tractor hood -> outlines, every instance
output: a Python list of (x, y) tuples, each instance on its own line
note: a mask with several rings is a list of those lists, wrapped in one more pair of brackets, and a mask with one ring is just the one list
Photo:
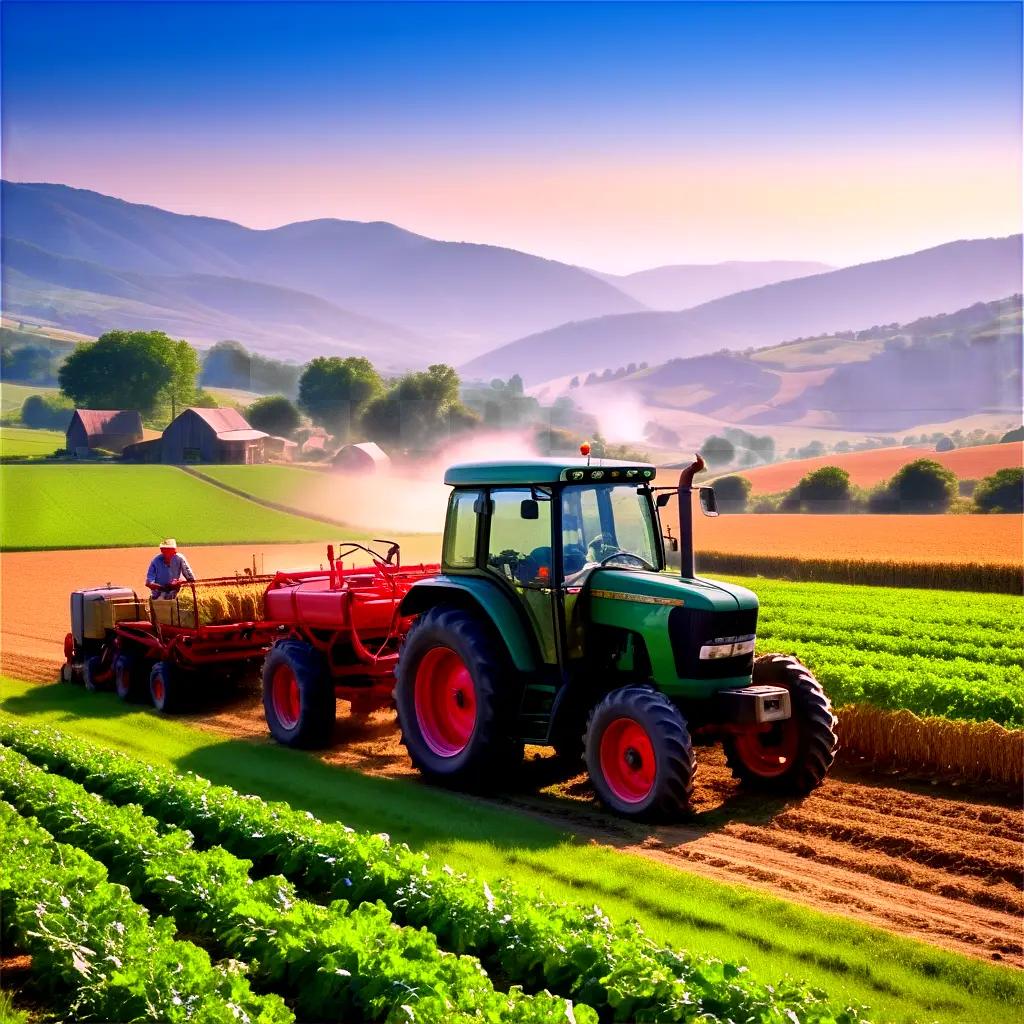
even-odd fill
[(743, 587), (709, 580), (700, 577), (683, 579), (678, 576), (660, 573), (618, 569), (597, 569), (588, 580), (591, 599), (596, 601), (607, 600), (667, 607), (683, 607), (704, 611), (732, 611), (758, 608), (758, 599), (753, 592)]

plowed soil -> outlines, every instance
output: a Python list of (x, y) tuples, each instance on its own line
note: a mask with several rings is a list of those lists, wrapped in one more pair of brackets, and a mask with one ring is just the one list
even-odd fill
[[(977, 957), (1024, 967), (1024, 876), (1024, 812), (1017, 801), (1002, 796), (863, 773), (841, 765), (818, 791), (801, 801), (745, 795), (732, 780), (719, 747), (700, 748), (695, 810), (688, 822), (656, 827), (630, 823), (605, 813), (596, 803), (584, 773), (567, 779), (540, 750), (529, 749), (522, 776), (497, 802), (540, 816), (586, 839), (649, 857), (677, 868), (727, 882), (741, 882), (826, 911), (848, 915), (896, 932)], [(111, 551), (4, 555), (2, 566), (3, 671), (18, 678), (45, 681), (54, 678), (66, 629), (67, 593), (73, 587), (100, 582), (140, 582), (149, 551)], [(414, 776), (389, 710), (354, 719), (341, 702), (334, 746), (320, 756), (326, 761), (380, 776)], [(261, 703), (254, 688), (229, 704), (190, 717), (199, 726), (232, 735), (267, 741)], [(191, 552), (198, 571), (211, 575), (252, 563), (249, 548), (201, 548)], [(266, 551), (266, 565), (319, 564), (319, 545)], [(406, 561), (432, 557), (432, 551), (406, 553)]]

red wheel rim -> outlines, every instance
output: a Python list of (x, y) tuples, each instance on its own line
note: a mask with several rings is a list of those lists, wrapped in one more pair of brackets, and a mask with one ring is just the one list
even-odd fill
[(162, 673), (157, 673), (153, 679), (151, 688), (154, 704), (158, 707), (163, 704), (165, 697), (165, 683)]
[(66, 660), (70, 661), (74, 653), (74, 638), (72, 633), (67, 633), (64, 642), (64, 652)]
[(795, 719), (791, 718), (779, 723), (767, 732), (748, 732), (737, 735), (734, 741), (735, 749), (746, 768), (754, 774), (764, 778), (776, 778), (790, 770), (798, 752), (799, 738), (799, 728)]
[(281, 664), (276, 669), (272, 678), (272, 701), (275, 714), (281, 726), (286, 729), (294, 729), (299, 722), (301, 707), (300, 693), (298, 682), (294, 672), (288, 664)]
[(454, 757), (465, 749), (473, 733), (476, 722), (476, 699), (474, 682), (466, 665), (455, 651), (445, 647), (435, 647), (428, 651), (421, 660), (417, 669), (414, 687), (414, 701), (417, 718), (424, 740), (433, 752), (443, 757)]
[(634, 719), (622, 717), (611, 722), (606, 728), (601, 738), (599, 752), (601, 771), (606, 784), (616, 798), (626, 803), (638, 803), (647, 798), (653, 789), (656, 777), (656, 759), (653, 745), (647, 730)]

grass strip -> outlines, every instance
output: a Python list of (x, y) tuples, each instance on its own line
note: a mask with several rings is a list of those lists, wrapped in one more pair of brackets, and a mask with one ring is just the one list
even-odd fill
[(294, 999), (297, 1012), (305, 1020), (450, 1022), (466, 1024), (480, 1019), (518, 1024), (561, 1024), (568, 1019), (587, 1024), (598, 1020), (593, 1010), (543, 992), (529, 996), (517, 988), (498, 993), (476, 959), (442, 953), (429, 931), (395, 926), (384, 905), (365, 903), (354, 909), (343, 899), (324, 907), (298, 898), (293, 885), (280, 875), (251, 880), (251, 863), (216, 847), (201, 852), (193, 849), (191, 833), (163, 826), (134, 805), (114, 806), (68, 779), (36, 766), (18, 752), (0, 745), (0, 794), (25, 814), (33, 814), (56, 835), (95, 854), (113, 875), (138, 897), (153, 902), (191, 932), (205, 937), (231, 954), (253, 960), (254, 975), (268, 988), (281, 988)]
[(295, 1018), (278, 996), (253, 994), (240, 962), (213, 966), (207, 953), (190, 942), (175, 940), (175, 921), (165, 917), (151, 921), (147, 911), (133, 901), (125, 887), (108, 882), (106, 868), (81, 850), (58, 844), (36, 821), (20, 817), (12, 805), (0, 801), (0, 835), (5, 853), (0, 866), (0, 935), (5, 949), (18, 949), (32, 956), (32, 971), (46, 991), (52, 1007), (65, 1018), (120, 1021), (155, 1020), (175, 1024), (198, 1020), (212, 1024), (290, 1024)]

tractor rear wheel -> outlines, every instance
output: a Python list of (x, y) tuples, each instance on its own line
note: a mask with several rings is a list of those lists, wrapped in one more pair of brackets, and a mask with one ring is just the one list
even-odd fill
[(82, 677), (85, 689), (90, 692), (99, 692), (104, 689), (103, 685), (98, 682), (98, 678), (102, 673), (102, 660), (101, 656), (91, 656), (86, 659), (83, 665), (82, 673)]
[(415, 767), (424, 775), (443, 784), (476, 790), (492, 788), (506, 782), (523, 758), (523, 744), (511, 736), (515, 693), (517, 688), (506, 664), (508, 659), (500, 638), (483, 619), (461, 608), (439, 606), (422, 613), (408, 633), (401, 649), (396, 675), (395, 699), (402, 740)]
[(833, 763), (838, 749), (837, 720), (828, 697), (809, 669), (796, 658), (779, 654), (766, 654), (755, 659), (752, 683), (786, 687), (790, 694), (792, 718), (773, 724), (769, 731), (726, 736), (723, 742), (727, 762), (734, 776), (751, 788), (778, 793), (807, 794), (822, 783)]
[(308, 749), (329, 746), (332, 740), (336, 716), (335, 688), (322, 657), (308, 644), (298, 640), (284, 640), (274, 645), (265, 659), (262, 676), (265, 718), (273, 738), (286, 746)]
[(159, 712), (165, 714), (176, 714), (185, 709), (188, 703), (189, 691), (185, 672), (170, 662), (158, 660), (151, 668), (149, 676), (149, 692), (154, 708)]
[(121, 700), (131, 703), (138, 703), (144, 700), (148, 691), (145, 679), (144, 668), (136, 657), (126, 654), (119, 654), (114, 660), (114, 673), (115, 691)]
[(610, 692), (593, 710), (587, 727), (585, 761), (598, 798), (610, 809), (624, 816), (647, 820), (672, 819), (689, 810), (693, 792), (696, 761), (686, 721), (676, 706), (663, 694), (646, 686), (629, 686)]

